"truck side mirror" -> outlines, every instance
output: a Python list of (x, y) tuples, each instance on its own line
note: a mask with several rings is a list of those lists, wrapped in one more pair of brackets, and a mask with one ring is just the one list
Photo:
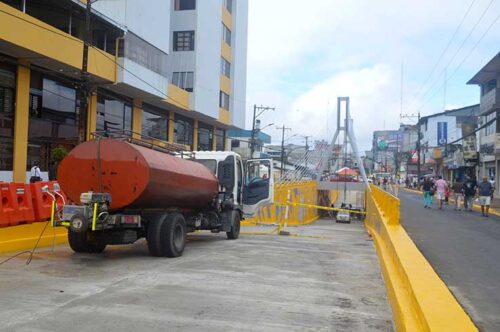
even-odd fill
[(223, 161), (219, 162), (218, 167), (218, 174), (219, 184), (227, 190), (225, 191), (231, 192), (234, 186), (235, 170), (234, 172), (235, 166), (235, 160), (234, 156), (229, 156)]

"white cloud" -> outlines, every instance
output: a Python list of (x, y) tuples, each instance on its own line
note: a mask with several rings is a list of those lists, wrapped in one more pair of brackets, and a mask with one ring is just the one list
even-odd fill
[(330, 139), (336, 127), (337, 96), (349, 96), (351, 116), (355, 119), (354, 126), (357, 138), (360, 143), (360, 149), (369, 149), (373, 128), (395, 128), (399, 122), (399, 104), (394, 96), (399, 94), (399, 87), (394, 84), (395, 76), (390, 67), (381, 63), (372, 67), (340, 73), (316, 85), (310, 90), (297, 98), (293, 103), (292, 109), (300, 111), (290, 112), (290, 125), (296, 132), (313, 133), (316, 137)]
[[(374, 1), (368, 0), (347, 1), (333, 0), (317, 0), (313, 2), (298, 0), (249, 0), (250, 5), (247, 110), (247, 127), (251, 122), (251, 108), (254, 103), (277, 107), (276, 113), (267, 113), (262, 116), (262, 125), (273, 122), (279, 125), (284, 124), (293, 128), (293, 132), (318, 138), (333, 136), (336, 101), (336, 96), (345, 95), (351, 96), (351, 106), (360, 148), (369, 148), (373, 130), (382, 129), (385, 121), (385, 129), (396, 129), (399, 122), (400, 84), (400, 63), (405, 62), (404, 104), (406, 112), (413, 112), (422, 100), (413, 101), (413, 97), (428, 74), (470, 4), (470, 0), (429, 0), (411, 1), (389, 0)], [(448, 84), (447, 104), (454, 105), (471, 104), (477, 102), (477, 88), (465, 86), (466, 81), (498, 51), (496, 42), (500, 36), (500, 29), (494, 28), (469, 60), (465, 62), (457, 77)], [(490, 1), (486, 0), (477, 0), (443, 63), (447, 62)], [(500, 10), (500, 3), (496, 2), (478, 26), (471, 38), (449, 69), (454, 69)], [(443, 99), (439, 92), (431, 104), (424, 107), (424, 114), (441, 110)], [(276, 142), (281, 138), (277, 131), (268, 131)], [(440, 73), (440, 68), (436, 72), (436, 80)]]

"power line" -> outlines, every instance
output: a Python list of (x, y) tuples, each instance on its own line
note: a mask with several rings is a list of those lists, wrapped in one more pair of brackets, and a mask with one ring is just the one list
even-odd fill
[(500, 17), (500, 14), (496, 16), (496, 17), (491, 23), (486, 30), (481, 36), (479, 40), (477, 41), (469, 52), (459, 64), (452, 73), (452, 74), (448, 76), (445, 82), (437, 89), (435, 91), (427, 100), (422, 103), (418, 110), (419, 111), (431, 100), (435, 97), (437, 93), (442, 89), (447, 82), (451, 80), (451, 79), (457, 72), (465, 62), (471, 55), (472, 53), (477, 47), (491, 29), (497, 22)]
[(418, 91), (415, 95), (416, 99), (420, 94), (424, 87), (433, 75), (441, 60), (444, 56), (448, 50), (463, 24), (470, 11), (474, 4), (477, 0), (473, 0), (466, 11), (459, 24), (455, 30), (452, 36), (444, 49), (441, 53), (433, 67), (430, 73)]
[[(489, 4), (488, 5), (481, 14), (477, 21), (475, 23), (472, 28), (462, 42), (459, 47), (445, 66), (444, 68), (446, 68), (450, 66), (471, 36), (479, 24), (483, 19), (488, 10), (491, 6), (495, 0), (490, 0)], [(436, 80), (424, 93), (421, 98), (425, 98), (428, 94), (428, 93), (432, 91), (434, 87), (439, 81)], [(448, 78), (445, 83), (448, 82), (451, 77), (452, 76), (448, 77)], [(419, 107), (420, 110), (427, 101), (424, 104)], [(444, 84), (438, 89), (439, 91), (444, 85)]]

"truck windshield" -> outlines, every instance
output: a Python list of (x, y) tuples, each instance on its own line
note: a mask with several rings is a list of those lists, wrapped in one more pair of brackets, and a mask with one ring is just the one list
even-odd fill
[(216, 160), (210, 159), (195, 159), (194, 161), (204, 165), (205, 166), (215, 175), (216, 173), (217, 164)]

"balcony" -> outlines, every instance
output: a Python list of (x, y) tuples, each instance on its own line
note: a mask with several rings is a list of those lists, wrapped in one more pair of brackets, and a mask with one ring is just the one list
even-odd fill
[(496, 109), (500, 108), (500, 88), (495, 88), (482, 96), (481, 98), (480, 109), (480, 115), (488, 114), (489, 113)]

